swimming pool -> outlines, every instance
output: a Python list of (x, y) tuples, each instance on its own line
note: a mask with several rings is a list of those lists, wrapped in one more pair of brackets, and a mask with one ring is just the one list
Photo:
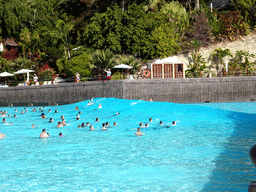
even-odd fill
[[(248, 152), (255, 141), (255, 115), (256, 103), (182, 104), (178, 104), (163, 102), (151, 102), (135, 100), (96, 98), (93, 105), (87, 106), (88, 101), (62, 106), (48, 106), (43, 109), (48, 119), (40, 119), (41, 111), (32, 112), (33, 107), (27, 107), (28, 113), (20, 114), (24, 107), (0, 108), (0, 110), (7, 110), (12, 116), (17, 113), (17, 117), (6, 117), (7, 124), (2, 124), (0, 130), (7, 138), (0, 140), (0, 147), (1, 151), (0, 164), (2, 169), (0, 177), (0, 191), (148, 191), (247, 191), (249, 183), (255, 179), (255, 170), (249, 160)], [(134, 135), (140, 122), (149, 123), (150, 126), (141, 130), (145, 135), (138, 137)], [(55, 127), (61, 116), (65, 115), (66, 123), (71, 124), (62, 128)], [(79, 129), (78, 125), (83, 123), (90, 122), (96, 130), (90, 132), (88, 127)], [(38, 138), (44, 127), (51, 137), (43, 140)], [(101, 131), (101, 123), (109, 122), (111, 126), (107, 131)], [(77, 111), (74, 110), (77, 105), (79, 109), (81, 120), (76, 120)], [(172, 121), (179, 121), (176, 126), (170, 126)], [(96, 109), (101, 102), (103, 109)], [(57, 137), (61, 131), (65, 137)], [(49, 124), (49, 118), (53, 118), (54, 122)], [(100, 118), (100, 122), (95, 122), (96, 117)], [(160, 120), (164, 122), (163, 126), (159, 125)], [(152, 123), (148, 122), (150, 118), (154, 119)], [(31, 124), (35, 124), (35, 129), (31, 128)], [(116, 120), (117, 126), (112, 125)], [(114, 116), (119, 111), (120, 115)], [(53, 113), (57, 109), (59, 113)], [(14, 112), (15, 108), (19, 112)]]

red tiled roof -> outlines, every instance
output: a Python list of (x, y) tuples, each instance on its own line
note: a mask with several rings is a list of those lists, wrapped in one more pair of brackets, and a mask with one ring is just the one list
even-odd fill
[(12, 37), (12, 39), (9, 38), (8, 37), (4, 43), (5, 45), (14, 46), (19, 46), (15, 41)]

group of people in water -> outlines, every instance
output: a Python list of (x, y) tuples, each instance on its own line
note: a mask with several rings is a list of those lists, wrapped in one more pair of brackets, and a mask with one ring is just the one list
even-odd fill
[[(141, 132), (141, 129), (149, 127), (149, 123), (153, 122), (152, 118), (149, 118), (149, 119), (148, 123), (142, 124), (144, 123), (140, 123), (136, 133), (135, 134), (135, 135), (140, 136), (146, 134)], [(90, 131), (93, 131), (101, 128), (94, 128), (93, 125), (88, 122), (87, 123), (83, 123), (78, 125), (78, 128), (88, 127)], [(69, 125), (66, 121), (64, 115), (61, 115), (61, 121), (58, 121), (56, 127), (59, 128)], [(117, 126), (117, 122), (113, 122), (113, 126), (110, 126), (109, 122), (104, 122), (106, 123), (102, 123), (102, 125), (101, 130), (105, 131), (109, 128)], [(42, 120), (43, 119), (47, 119), (45, 112), (44, 114), (45, 108), (43, 107), (41, 108), (37, 108), (39, 109), (33, 108), (32, 112), (33, 111), (38, 111), (42, 112), (40, 116)], [(6, 120), (7, 115), (7, 111), (0, 111), (0, 116), (3, 117), (3, 123), (9, 124), (12, 125), (12, 123), (7, 123)], [(44, 128), (41, 133), (39, 137), (42, 138), (46, 138), (50, 137), (50, 133), (46, 133), (46, 129)], [(78, 112), (75, 119), (77, 120), (81, 120), (80, 116), (81, 112), (78, 107), (75, 107), (75, 111), (79, 111)], [(95, 104), (92, 99), (88, 102), (87, 106), (89, 106)], [(2, 133), (0, 133), (0, 139), (2, 139), (7, 136)], [(21, 114), (27, 113), (28, 111), (25, 107), (23, 112), (23, 110), (22, 109)], [(97, 109), (93, 110), (101, 109), (103, 105), (99, 104)], [(53, 118), (50, 118), (48, 122), (53, 124)], [(174, 126), (175, 126), (177, 121), (173, 121), (171, 126)], [(98, 117), (94, 120), (95, 123), (100, 121)], [(164, 124), (161, 120), (158, 125), (163, 126)], [(118, 112), (112, 116), (116, 116), (121, 114)], [(16, 113), (14, 116), (8, 115), (8, 117), (17, 117)], [(63, 137), (62, 133), (59, 133), (59, 137)], [(35, 128), (35, 124), (32, 124), (32, 128)], [(58, 110), (55, 110), (54, 113), (58, 113)], [(49, 108), (48, 113), (52, 112)], [(18, 112), (16, 108), (14, 112)], [(170, 126), (166, 126), (166, 128), (170, 127)], [(133, 130), (135, 129), (130, 129)]]

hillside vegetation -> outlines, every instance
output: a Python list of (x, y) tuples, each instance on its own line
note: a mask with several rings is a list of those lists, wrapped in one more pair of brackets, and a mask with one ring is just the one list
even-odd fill
[[(122, 63), (132, 66), (133, 73), (137, 71), (144, 61), (171, 56), (186, 50), (194, 50), (187, 74), (193, 76), (206, 69), (205, 60), (198, 51), (200, 47), (205, 47), (217, 42), (228, 41), (234, 41), (242, 36), (246, 36), (254, 30), (256, 12), (255, 1), (249, 0), (244, 1), (238, 0), (233, 0), (229, 6), (228, 10), (211, 10), (207, 0), (200, 2), (199, 8), (195, 7), (195, 3), (191, 1), (147, 0), (126, 0), (120, 1), (112, 0), (0, 0), (0, 38), (2, 42), (8, 38), (12, 38), (20, 45), (18, 50), (6, 48), (1, 56), (0, 63), (1, 70), (11, 72), (21, 68), (35, 69), (40, 78), (45, 79), (50, 78), (53, 73), (62, 73), (70, 77), (74, 76), (77, 71), (84, 77), (90, 77), (116, 65)], [(232, 64), (236, 69), (254, 71), (254, 63), (249, 61), (247, 57), (255, 57), (250, 53), (242, 50), (232, 56)], [(229, 54), (229, 50), (218, 49), (213, 51), (212, 58), (216, 63), (216, 70), (221, 71), (224, 67), (223, 58)]]

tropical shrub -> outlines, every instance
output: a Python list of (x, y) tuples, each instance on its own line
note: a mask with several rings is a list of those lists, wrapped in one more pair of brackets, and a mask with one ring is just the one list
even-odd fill
[(48, 81), (52, 80), (53, 74), (55, 74), (55, 70), (52, 68), (47, 64), (45, 64), (45, 65), (37, 70), (38, 77), (41, 79)]
[(9, 51), (5, 51), (2, 55), (1, 57), (6, 59), (9, 60), (15, 60), (18, 56), (18, 50), (12, 49)]
[(64, 63), (64, 67), (62, 71), (64, 73), (68, 76), (66, 77), (71, 77), (75, 76), (76, 72), (78, 72), (79, 73), (81, 77), (90, 77), (91, 75), (91, 70), (92, 66), (90, 63), (90, 55), (85, 52), (82, 53), (84, 54), (80, 54), (79, 56), (74, 57), (70, 60), (66, 60)]
[(221, 36), (229, 40), (235, 40), (235, 39), (245, 35), (248, 35), (249, 33), (249, 26), (244, 20), (243, 16), (242, 16), (240, 11), (236, 10), (237, 11), (233, 11), (226, 13), (224, 13), (220, 14), (220, 18), (219, 19), (222, 27), (221, 32), (222, 32)]

